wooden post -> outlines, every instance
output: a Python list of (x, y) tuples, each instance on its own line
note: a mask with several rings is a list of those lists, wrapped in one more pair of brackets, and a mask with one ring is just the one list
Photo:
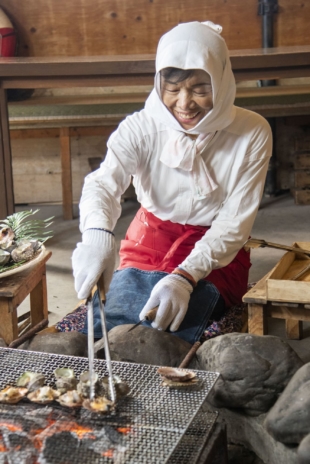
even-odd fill
[(18, 337), (18, 327), (17, 310), (15, 305), (13, 304), (12, 300), (5, 297), (0, 297), (0, 304), (1, 326), (1, 336), (6, 343), (9, 344)]
[(10, 140), (9, 124), (8, 119), (7, 98), (5, 89), (0, 88), (0, 219), (3, 219), (14, 213), (14, 199), (13, 186), (12, 163)]
[(286, 335), (287, 339), (294, 340), (298, 340), (302, 338), (302, 322), (294, 319), (287, 319), (285, 320), (286, 330)]
[(44, 263), (42, 275), (40, 280), (35, 287), (30, 293), (30, 303), (31, 325), (32, 327), (36, 325), (44, 319), (48, 319), (48, 309), (47, 296), (46, 273), (46, 267)]
[(70, 135), (68, 127), (61, 127), (60, 130), (60, 140), (61, 156), (62, 178), (62, 186), (63, 208), (63, 216), (65, 220), (69, 220), (73, 219), (73, 205), (72, 182), (71, 157), (70, 144)]
[(266, 316), (264, 313), (264, 305), (255, 304), (249, 303), (248, 306), (248, 330), (249, 334), (263, 335), (267, 334), (267, 325)]

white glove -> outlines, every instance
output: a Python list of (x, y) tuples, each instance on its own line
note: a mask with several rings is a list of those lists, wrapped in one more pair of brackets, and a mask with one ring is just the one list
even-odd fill
[(139, 315), (140, 320), (144, 319), (148, 311), (158, 306), (156, 317), (151, 326), (160, 330), (166, 330), (171, 323), (170, 329), (171, 333), (177, 331), (186, 314), (193, 287), (187, 280), (180, 276), (175, 274), (169, 274), (169, 275), (160, 280), (154, 287), (146, 304)]
[(92, 289), (97, 283), (102, 273), (104, 282), (104, 291), (107, 293), (113, 274), (115, 266), (115, 239), (112, 234), (101, 230), (87, 229), (82, 236), (82, 243), (78, 243), (76, 248), (73, 253), (72, 258), (73, 275), (75, 279), (75, 289), (78, 294), (78, 299), (86, 299), (91, 293)]

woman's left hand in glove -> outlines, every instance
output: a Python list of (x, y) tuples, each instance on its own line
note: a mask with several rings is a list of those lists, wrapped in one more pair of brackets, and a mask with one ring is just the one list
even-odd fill
[(139, 315), (141, 321), (144, 319), (148, 311), (158, 306), (156, 317), (151, 326), (160, 330), (166, 330), (170, 326), (170, 331), (173, 332), (177, 331), (186, 314), (191, 294), (193, 290), (193, 286), (182, 276), (175, 274), (169, 274), (169, 275), (160, 280), (154, 287), (146, 304)]

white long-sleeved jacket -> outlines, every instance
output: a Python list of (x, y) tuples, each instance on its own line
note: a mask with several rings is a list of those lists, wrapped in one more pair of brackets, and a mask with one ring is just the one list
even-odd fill
[[(212, 226), (181, 265), (185, 269), (197, 280), (205, 277), (213, 270), (224, 266), (230, 263), (249, 236), (258, 208), (262, 194), (272, 147), (272, 140), (270, 127), (265, 119), (257, 114), (241, 108), (237, 108), (233, 122), (222, 130), (217, 131), (210, 142), (200, 150), (200, 155), (215, 185), (214, 190), (202, 197), (197, 193), (196, 186), (190, 171), (169, 167), (160, 160), (163, 148), (169, 139), (174, 135), (174, 131), (153, 117), (145, 109), (126, 118), (109, 138), (107, 155), (99, 169), (86, 177), (80, 204), (80, 226), (81, 232), (89, 228), (100, 228), (113, 229), (121, 213), (120, 198), (130, 183), (132, 175), (138, 201), (141, 205), (160, 219), (185, 224)], [(196, 142), (192, 141), (194, 150)]]

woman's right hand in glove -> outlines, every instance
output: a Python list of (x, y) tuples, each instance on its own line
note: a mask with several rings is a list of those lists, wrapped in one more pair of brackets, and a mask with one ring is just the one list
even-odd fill
[(82, 242), (77, 244), (72, 256), (72, 262), (73, 274), (75, 281), (75, 288), (79, 299), (87, 299), (91, 293), (92, 289), (97, 283), (102, 273), (103, 275), (105, 294), (108, 291), (115, 267), (115, 239), (113, 234), (99, 229), (87, 229), (82, 236)]

